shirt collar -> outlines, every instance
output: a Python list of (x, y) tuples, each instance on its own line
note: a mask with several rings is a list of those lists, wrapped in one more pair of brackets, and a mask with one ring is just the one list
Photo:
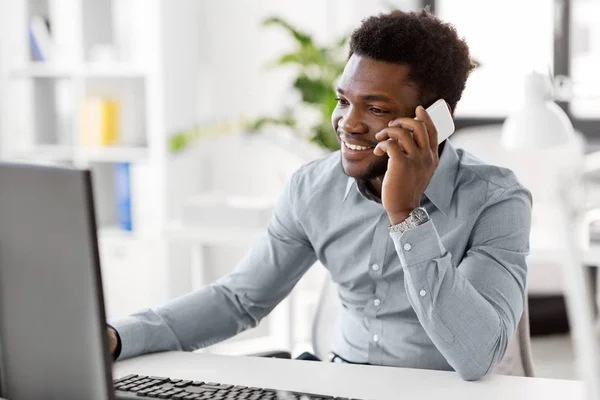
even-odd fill
[(448, 214), (455, 189), (456, 179), (460, 162), (459, 157), (455, 149), (448, 139), (444, 144), (444, 148), (440, 157), (438, 165), (424, 193), (427, 198), (445, 215)]
[(370, 191), (362, 181), (357, 181), (355, 178), (349, 177), (347, 184), (345, 193), (343, 201), (345, 201), (350, 191), (355, 184), (356, 189), (361, 195), (369, 200), (379, 203), (381, 203), (381, 199), (374, 195)]
[[(437, 167), (425, 191), (425, 195), (445, 216), (449, 210), (454, 191), (456, 178), (458, 172), (459, 162), (459, 157), (455, 149), (448, 139), (445, 144)], [(355, 178), (349, 177), (346, 188), (343, 201), (345, 201), (351, 189), (356, 183)]]
[(355, 179), (351, 177), (348, 178), (347, 184), (343, 201), (345, 201), (351, 189), (355, 182)]

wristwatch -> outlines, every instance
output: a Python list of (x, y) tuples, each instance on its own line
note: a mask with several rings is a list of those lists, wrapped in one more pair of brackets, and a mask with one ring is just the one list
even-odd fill
[(426, 209), (422, 207), (418, 207), (411, 211), (409, 215), (405, 220), (398, 224), (389, 227), (391, 233), (403, 233), (411, 229), (413, 229), (429, 221), (430, 217)]

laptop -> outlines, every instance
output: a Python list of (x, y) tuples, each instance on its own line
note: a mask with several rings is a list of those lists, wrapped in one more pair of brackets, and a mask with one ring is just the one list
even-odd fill
[(299, 393), (282, 393), (266, 388), (252, 388), (211, 382), (193, 381), (164, 377), (133, 375), (112, 379), (112, 361), (109, 353), (93, 197), (91, 172), (87, 170), (20, 164), (0, 163), (0, 397), (12, 400), (100, 400), (156, 398), (167, 399), (302, 399), (323, 398), (315, 394)]

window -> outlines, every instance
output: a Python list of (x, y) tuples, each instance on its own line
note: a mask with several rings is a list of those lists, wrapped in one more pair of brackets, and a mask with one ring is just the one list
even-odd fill
[(588, 119), (593, 118), (600, 119), (600, 18), (600, 2), (595, 0), (573, 0), (571, 4), (570, 49), (571, 56), (570, 63), (570, 71), (574, 86), (574, 97), (571, 103), (570, 110), (574, 118)]
[(437, 0), (434, 5), (435, 12), (442, 19), (455, 25), (460, 36), (465, 38), (470, 48), (472, 57), (482, 65), (470, 75), (462, 98), (457, 107), (456, 116), (460, 118), (483, 118), (504, 117), (523, 100), (523, 76), (532, 69), (542, 72), (551, 71), (553, 67), (553, 2), (546, 0), (507, 0), (499, 1), (463, 0)]

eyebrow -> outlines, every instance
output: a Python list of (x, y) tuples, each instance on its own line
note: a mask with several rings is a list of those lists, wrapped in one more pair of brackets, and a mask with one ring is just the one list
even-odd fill
[[(366, 101), (375, 101), (391, 103), (395, 101), (389, 97), (384, 95), (368, 94), (366, 95), (361, 96), (362, 99)], [(345, 94), (344, 90), (338, 87), (336, 90), (337, 90), (337, 92), (343, 95)]]

